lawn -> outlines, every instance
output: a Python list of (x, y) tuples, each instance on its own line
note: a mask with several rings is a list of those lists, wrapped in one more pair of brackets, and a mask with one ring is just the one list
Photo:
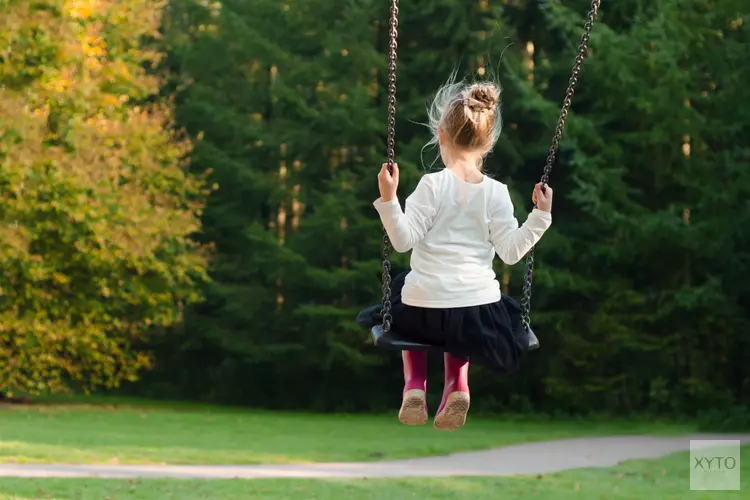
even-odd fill
[(57, 404), (6, 407), (0, 410), (0, 462), (35, 462), (156, 464), (270, 464), (333, 461), (368, 461), (418, 457), (489, 448), (516, 443), (584, 436), (624, 434), (681, 434), (695, 431), (690, 426), (661, 424), (652, 422), (528, 421), (493, 418), (470, 418), (465, 428), (455, 433), (437, 432), (429, 426), (414, 428), (399, 424), (395, 415), (332, 415), (268, 412), (187, 405), (158, 405), (136, 402), (104, 404), (97, 400), (96, 404)]
[(26, 500), (39, 499), (62, 500), (154, 500), (158, 499), (193, 500), (203, 499), (220, 500), (330, 500), (346, 499), (391, 500), (398, 498), (426, 498), (432, 500), (495, 500), (499, 499), (590, 500), (637, 500), (649, 498), (661, 500), (727, 500), (745, 498), (750, 487), (750, 446), (742, 449), (742, 491), (694, 492), (689, 490), (689, 454), (680, 453), (655, 461), (630, 461), (613, 468), (576, 470), (536, 477), (512, 478), (472, 478), (379, 480), (210, 480), (206, 481), (160, 480), (50, 479), (0, 479), (0, 500)]

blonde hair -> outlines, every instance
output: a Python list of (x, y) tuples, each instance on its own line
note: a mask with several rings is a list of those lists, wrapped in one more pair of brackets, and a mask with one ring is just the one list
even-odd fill
[(463, 81), (455, 83), (455, 73), (437, 92), (428, 110), (428, 127), (432, 133), (432, 138), (425, 147), (438, 145), (438, 130), (442, 130), (451, 147), (464, 152), (480, 152), (483, 156), (493, 148), (499, 137), (502, 129), (500, 102), (501, 89), (499, 85), (491, 82), (467, 83)]

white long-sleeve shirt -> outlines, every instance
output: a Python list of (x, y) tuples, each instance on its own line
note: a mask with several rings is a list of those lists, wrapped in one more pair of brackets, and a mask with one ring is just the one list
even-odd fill
[(530, 213), (526, 223), (519, 227), (507, 186), (486, 176), (481, 182), (472, 184), (461, 180), (449, 168), (423, 176), (414, 192), (407, 198), (404, 212), (396, 198), (386, 203), (380, 198), (374, 202), (394, 249), (401, 253), (414, 249), (411, 256), (411, 271), (407, 276), (402, 293), (402, 303), (415, 307), (434, 308), (457, 308), (493, 303), (501, 299), (500, 287), (491, 264), (496, 253), (506, 264), (516, 264), (535, 245), (551, 224), (551, 213), (535, 209)]

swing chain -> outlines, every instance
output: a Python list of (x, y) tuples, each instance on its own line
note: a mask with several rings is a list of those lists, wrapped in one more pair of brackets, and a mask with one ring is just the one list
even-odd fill
[[(389, 42), (388, 77), (388, 96), (387, 163), (388, 171), (392, 172), (395, 159), (395, 133), (396, 111), (396, 85), (398, 30), (398, 0), (392, 0), (390, 11)], [(386, 334), (390, 331), (392, 322), (391, 309), (391, 265), (390, 261), (391, 249), (390, 241), (384, 227), (383, 241), (384, 245), (383, 251), (382, 274), (382, 303), (383, 307), (382, 312), (383, 330)]]
[[(588, 45), (591, 32), (599, 11), (601, 0), (592, 0), (591, 6), (581, 39), (572, 72), (559, 118), (546, 161), (541, 181), (545, 187), (548, 182), (551, 170), (557, 155), (559, 144), (562, 137), (565, 123), (567, 117), (583, 63), (588, 53)], [(523, 326), (530, 331), (530, 307), (532, 279), (534, 264), (534, 246), (526, 256), (524, 284), (521, 305)]]

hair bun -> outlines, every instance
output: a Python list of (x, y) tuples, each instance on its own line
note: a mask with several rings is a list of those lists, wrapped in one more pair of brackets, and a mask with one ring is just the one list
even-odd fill
[(493, 111), (498, 104), (499, 100), (499, 94), (498, 90), (494, 85), (486, 84), (475, 84), (468, 89), (467, 104), (472, 111), (479, 112)]

